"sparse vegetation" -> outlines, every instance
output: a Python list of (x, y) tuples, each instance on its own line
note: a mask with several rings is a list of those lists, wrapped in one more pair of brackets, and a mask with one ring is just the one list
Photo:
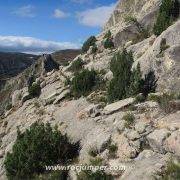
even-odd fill
[(145, 101), (147, 99), (141, 94), (137, 95), (135, 98), (135, 102), (137, 103), (141, 103)]
[(95, 36), (92, 36), (88, 38), (84, 43), (82, 47), (82, 53), (85, 53), (89, 50), (90, 46), (94, 46), (96, 42), (97, 41)]
[(99, 153), (97, 148), (93, 148), (89, 150), (89, 155), (93, 157), (96, 157)]
[(69, 69), (74, 72), (78, 72), (78, 71), (82, 70), (84, 63), (82, 59), (80, 58), (76, 59), (78, 60), (73, 61)]
[(154, 33), (155, 35), (159, 35), (171, 25), (173, 21), (177, 19), (179, 17), (180, 9), (180, 4), (178, 0), (163, 0), (159, 10), (158, 16), (156, 22), (154, 26)]
[(157, 97), (156, 101), (158, 102), (160, 108), (166, 113), (171, 113), (173, 110), (174, 112), (174, 110), (170, 103), (174, 98), (174, 95), (173, 94), (169, 94), (165, 93), (162, 95)]
[(139, 42), (149, 37), (150, 35), (148, 28), (143, 27), (138, 21), (135, 17), (130, 16), (126, 16), (128, 17), (125, 17), (125, 22), (130, 23), (136, 24), (134, 25), (137, 27), (138, 33), (136, 37), (132, 40), (134, 44)]
[(160, 96), (155, 94), (151, 93), (153, 94), (149, 94), (147, 100), (152, 101), (158, 102), (159, 97)]
[(174, 163), (176, 162), (170, 161), (168, 164), (168, 166), (166, 170), (163, 174), (162, 177), (163, 180), (176, 180), (180, 179), (180, 163), (178, 162)]
[(114, 158), (116, 155), (116, 151), (117, 153), (118, 148), (116, 144), (110, 144), (108, 147), (109, 152), (110, 156), (110, 157)]
[(7, 175), (9, 179), (29, 179), (37, 175), (41, 174), (45, 172), (45, 165), (55, 165), (59, 163), (64, 164), (73, 160), (78, 155), (79, 151), (79, 143), (72, 144), (66, 135), (62, 135), (56, 128), (52, 128), (49, 124), (44, 124), (34, 123), (31, 127), (24, 132), (23, 133), (18, 130), (17, 134), (17, 139), (14, 145), (11, 153), (7, 153), (5, 160), (5, 167)]
[[(110, 175), (107, 175), (104, 171), (104, 170), (97, 169), (93, 171), (89, 170), (85, 170), (81, 171), (78, 175), (78, 178), (76, 179), (81, 180), (111, 180), (115, 179)], [(102, 166), (102, 159), (99, 157), (95, 157), (97, 158), (93, 158), (90, 160), (90, 164), (89, 165), (93, 167), (94, 167), (94, 169), (100, 166)]]
[(162, 38), (160, 45), (160, 52), (157, 56), (157, 58), (165, 56), (164, 55), (164, 51), (170, 47), (171, 46), (167, 45), (166, 40), (165, 38)]
[(84, 70), (81, 72), (76, 73), (74, 78), (72, 79), (71, 86), (71, 91), (74, 97), (86, 96), (87, 95), (91, 92), (93, 88), (96, 84), (96, 79), (97, 75), (95, 71), (94, 70), (88, 71), (90, 70)]
[(123, 121), (124, 119), (126, 122), (125, 126), (128, 128), (130, 128), (133, 124), (135, 119), (134, 115), (130, 112), (126, 113), (123, 117)]

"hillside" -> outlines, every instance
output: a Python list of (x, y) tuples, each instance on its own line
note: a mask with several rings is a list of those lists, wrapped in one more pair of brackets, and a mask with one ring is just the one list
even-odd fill
[(7, 105), (10, 104), (10, 100), (12, 92), (16, 90), (20, 89), (27, 85), (28, 78), (29, 78), (33, 73), (35, 77), (39, 77), (43, 72), (42, 65), (42, 61), (43, 63), (46, 56), (47, 58), (47, 63), (45, 71), (48, 72), (48, 71), (53, 69), (54, 67), (59, 68), (60, 65), (65, 64), (72, 61), (79, 53), (81, 51), (77, 50), (63, 50), (56, 52), (51, 55), (37, 56), (33, 56), (32, 54), (32, 57), (36, 58), (36, 60), (31, 58), (31, 55), (24, 54), (18, 53), (20, 54), (8, 53), (1, 53), (2, 57), (6, 57), (6, 59), (0, 59), (0, 66), (1, 64), (3, 74), (0, 77), (0, 102), (1, 100), (0, 109), (0, 114), (4, 111)]
[[(1, 148), (0, 153), (0, 179), (16, 177), (21, 179), (38, 178), (72, 179), (89, 180), (93, 179), (134, 180), (179, 179), (180, 163), (180, 91), (180, 22), (179, 1), (163, 0), (119, 0), (116, 8), (100, 34), (95, 37), (91, 36), (83, 45), (81, 54), (77, 55), (69, 64), (64, 63), (59, 66), (59, 62), (56, 58), (61, 56), (61, 54), (44, 55), (33, 65), (14, 79), (9, 80), (3, 93), (7, 92), (8, 86), (15, 87), (9, 94), (9, 101), (10, 105), (1, 116), (0, 121)], [(46, 171), (44, 166), (55, 166), (58, 165), (72, 165), (76, 166), (85, 165), (106, 167), (105, 169), (96, 171), (83, 171), (79, 174), (78, 169), (72, 169), (68, 171)], [(29, 83), (28, 76), (33, 76), (34, 80)], [(44, 131), (42, 124), (49, 123)], [(66, 50), (68, 61), (71, 54)], [(56, 128), (52, 133), (49, 125)], [(59, 137), (58, 132), (63, 133)]]
[(3, 79), (9, 78), (15, 76), (20, 73), (27, 68), (33, 64), (39, 57), (39, 56), (29, 54), (17, 53), (10, 53), (0, 52), (0, 80)]

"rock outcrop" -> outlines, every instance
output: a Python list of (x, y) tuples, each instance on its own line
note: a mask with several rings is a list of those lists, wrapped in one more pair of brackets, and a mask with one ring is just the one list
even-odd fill
[[(12, 108), (4, 113), (0, 120), (0, 139), (1, 143), (0, 158), (0, 179), (6, 179), (4, 166), (4, 162), (7, 152), (11, 152), (17, 135), (16, 128), (18, 127), (22, 131), (30, 127), (32, 123), (37, 122), (49, 123), (53, 126), (57, 125), (59, 130), (70, 138), (74, 142), (80, 142), (81, 147), (78, 159), (77, 164), (86, 164), (90, 162), (91, 156), (89, 152), (93, 149), (97, 150), (97, 157), (102, 157), (104, 165), (111, 166), (125, 166), (124, 171), (116, 171), (110, 170), (106, 173), (113, 175), (118, 179), (132, 180), (137, 179), (143, 179), (150, 180), (160, 178), (168, 164), (170, 159), (180, 157), (180, 132), (180, 111), (179, 100), (174, 100), (170, 101), (174, 108), (172, 112), (163, 112), (163, 106), (169, 105), (166, 98), (161, 106), (153, 99), (142, 102), (137, 102), (137, 98), (131, 97), (109, 104), (104, 101), (98, 101), (97, 95), (102, 97), (107, 94), (101, 89), (95, 90), (87, 97), (81, 97), (76, 99), (68, 95), (71, 91), (70, 85), (65, 84), (68, 79), (72, 80), (74, 73), (68, 70), (71, 65), (58, 67), (56, 63), (50, 63), (47, 69), (45, 64), (38, 60), (38, 64), (33, 66), (23, 73), (23, 76), (19, 75), (19, 79), (15, 81), (11, 80), (11, 86), (17, 84), (18, 88), (12, 90), (8, 95), (12, 97)], [(136, 43), (131, 40), (138, 34), (137, 29), (134, 24), (128, 24), (123, 20), (129, 15), (135, 17), (145, 27), (150, 26), (151, 31), (159, 8), (160, 0), (122, 0), (118, 4), (112, 16), (106, 25), (104, 30), (97, 38), (96, 44), (98, 49), (96, 53), (92, 53), (92, 46), (87, 53), (78, 55), (73, 61), (76, 61), (79, 57), (84, 61), (83, 68), (89, 70), (94, 69), (98, 71), (102, 79), (108, 82), (114, 77), (110, 69), (110, 62), (115, 53), (116, 53), (124, 47), (133, 54), (134, 60), (133, 69), (139, 61), (144, 76), (150, 70), (154, 70), (158, 81), (157, 93), (150, 95), (157, 98), (165, 92), (171, 92), (178, 93), (180, 86), (180, 78), (179, 74), (180, 64), (179, 58), (180, 38), (180, 21), (179, 19), (159, 36), (152, 35)], [(36, 78), (35, 82), (39, 83), (41, 87), (41, 95), (36, 98), (28, 98), (28, 93), (26, 81), (29, 74), (34, 74)], [(115, 42), (115, 48), (111, 49), (106, 49), (103, 47), (104, 35), (110, 28)], [(70, 173), (73, 180), (76, 179), (76, 171), (71, 171)], [(161, 49), (162, 41), (166, 42), (166, 47), (162, 53)], [(112, 151), (111, 146), (112, 144), (116, 151)]]

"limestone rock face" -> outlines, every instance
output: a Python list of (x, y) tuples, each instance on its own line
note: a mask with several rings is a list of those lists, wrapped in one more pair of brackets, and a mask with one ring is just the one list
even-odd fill
[(154, 23), (156, 15), (156, 13), (159, 8), (159, 7), (161, 0), (139, 0), (141, 1), (135, 0), (119, 0), (115, 9), (113, 13), (108, 21), (104, 27), (104, 30), (106, 30), (113, 27), (119, 26), (123, 26), (124, 24), (124, 18), (126, 18), (128, 16), (136, 17), (137, 19), (141, 21), (147, 26), (147, 25), (151, 25)]
[[(130, 46), (128, 49), (129, 51), (131, 50), (137, 59), (134, 64), (135, 67), (139, 61), (141, 68), (141, 69), (145, 75), (149, 70), (154, 70), (156, 74), (156, 78), (157, 76), (159, 78), (158, 83), (158, 88), (160, 91), (165, 89), (177, 92), (180, 88), (180, 79), (179, 81), (180, 75), (179, 71), (180, 67), (180, 60), (179, 56), (180, 48), (180, 21), (179, 19), (176, 23), (171, 26), (166, 30), (158, 37), (157, 37), (154, 41), (152, 36), (149, 42), (147, 38), (146, 40), (135, 45)], [(165, 49), (163, 53), (160, 53), (161, 45), (161, 43), (164, 38), (166, 41), (167, 49)], [(143, 46), (148, 48), (145, 49), (141, 48), (142, 44), (144, 44)], [(137, 54), (140, 54), (139, 57), (137, 57)], [(145, 44), (147, 42), (150, 44)]]

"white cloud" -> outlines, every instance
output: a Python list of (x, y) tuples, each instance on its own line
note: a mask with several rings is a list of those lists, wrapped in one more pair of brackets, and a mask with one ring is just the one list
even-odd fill
[(0, 51), (17, 52), (26, 52), (34, 54), (45, 53), (49, 53), (60, 50), (65, 49), (77, 49), (81, 46), (79, 44), (75, 44), (70, 42), (63, 42), (47, 41), (38, 39), (31, 37), (12, 36), (0, 36)]
[(68, 14), (67, 14), (61, 10), (59, 9), (55, 9), (53, 15), (53, 17), (58, 18), (64, 18), (70, 15)]
[(21, 7), (14, 11), (13, 10), (13, 14), (15, 14), (22, 17), (27, 17), (32, 18), (36, 16), (35, 12), (33, 11), (35, 11), (35, 7), (31, 5), (29, 5)]
[(116, 4), (112, 4), (108, 6), (103, 6), (92, 9), (90, 9), (80, 12), (77, 13), (77, 16), (80, 23), (87, 26), (96, 27), (102, 27), (106, 22), (115, 8)]

